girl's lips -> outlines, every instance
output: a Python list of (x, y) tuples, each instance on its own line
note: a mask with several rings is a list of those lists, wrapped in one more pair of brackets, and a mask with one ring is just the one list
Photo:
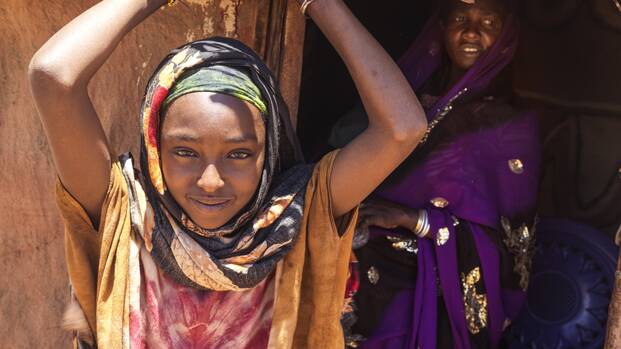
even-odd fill
[(203, 211), (210, 212), (219, 211), (225, 208), (233, 201), (232, 198), (216, 198), (212, 197), (204, 198), (198, 198), (190, 197), (189, 199), (193, 204), (194, 206)]

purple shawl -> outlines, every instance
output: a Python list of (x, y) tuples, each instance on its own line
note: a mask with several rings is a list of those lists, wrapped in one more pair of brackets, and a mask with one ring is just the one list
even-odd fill
[[(483, 226), (500, 231), (501, 216), (514, 217), (532, 209), (535, 205), (539, 172), (539, 139), (536, 120), (533, 114), (525, 114), (495, 126), (463, 134), (434, 150), (418, 165), (411, 170), (397, 183), (379, 189), (375, 194), (379, 197), (414, 208), (427, 208), (429, 215), (433, 239), (419, 239), (418, 266), (417, 278), (414, 287), (399, 294), (387, 309), (384, 319), (373, 334), (361, 347), (366, 349), (385, 348), (434, 349), (437, 341), (437, 301), (436, 270), (450, 322), (455, 348), (472, 348), (466, 321), (457, 260), (457, 244), (453, 216), (469, 226), (478, 252), (488, 301), (488, 327), (492, 348), (499, 345), (505, 320), (516, 317), (525, 295), (516, 290), (500, 289), (499, 250), (483, 230)], [(510, 62), (517, 46), (518, 31), (517, 24), (512, 16), (508, 16), (500, 36), (495, 43), (456, 84), (427, 111), (429, 122), (456, 100), (482, 93), (503, 68)], [(435, 16), (428, 23), (419, 37), (398, 63), (415, 90), (419, 89), (442, 64), (444, 46), (439, 17)], [(434, 236), (442, 228), (447, 228), (450, 233), (448, 241), (439, 247)], [(371, 236), (395, 235), (399, 232), (371, 227)], [(523, 163), (523, 172), (512, 171), (509, 161), (518, 159)], [(429, 202), (435, 198), (445, 198), (449, 205), (440, 209)]]

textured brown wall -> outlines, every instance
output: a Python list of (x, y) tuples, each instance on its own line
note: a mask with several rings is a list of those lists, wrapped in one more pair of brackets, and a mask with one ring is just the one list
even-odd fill
[[(30, 95), (26, 77), (27, 64), (34, 53), (56, 30), (97, 1), (91, 0), (7, 0), (0, 7), (0, 36), (1, 40), (0, 63), (0, 131), (0, 233), (0, 348), (60, 348), (69, 346), (69, 338), (59, 327), (59, 321), (68, 296), (68, 284), (64, 260), (62, 227), (53, 199), (54, 170), (46, 140)], [(225, 35), (239, 38), (265, 56), (270, 44), (285, 47), (290, 57), (276, 59), (286, 98), (290, 106), (297, 98), (304, 22), (300, 15), (292, 15), (297, 10), (292, 0), (183, 0), (175, 7), (160, 11), (125, 38), (90, 86), (90, 94), (116, 151), (132, 150), (137, 155), (138, 112), (141, 95), (148, 77), (161, 58), (168, 50), (189, 41), (211, 35)], [(288, 19), (272, 35), (270, 43), (266, 39), (266, 35), (274, 25), (273, 15)], [(280, 12), (270, 13), (273, 3), (279, 4)]]

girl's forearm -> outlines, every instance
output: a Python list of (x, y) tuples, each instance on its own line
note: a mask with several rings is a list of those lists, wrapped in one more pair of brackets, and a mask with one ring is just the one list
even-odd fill
[(93, 76), (111, 54), (123, 37), (139, 23), (167, 2), (165, 0), (104, 0), (86, 11), (66, 25), (44, 44), (42, 48), (36, 53), (31, 62), (31, 71), (39, 71), (66, 88), (85, 87)]
[(386, 126), (405, 132), (425, 130), (421, 125), (425, 124), (424, 112), (418, 100), (408, 82), (397, 65), (382, 47), (355, 17), (341, 0), (316, 0), (309, 6), (308, 11), (314, 21), (319, 27), (343, 59), (356, 85), (369, 117), (369, 126)]

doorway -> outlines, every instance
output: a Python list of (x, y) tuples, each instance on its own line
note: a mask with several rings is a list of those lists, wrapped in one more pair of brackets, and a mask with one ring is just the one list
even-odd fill
[[(316, 25), (309, 20), (306, 28), (297, 129), (305, 157), (309, 161), (315, 161), (331, 149), (327, 141), (331, 128), (338, 119), (355, 105), (359, 99), (358, 94), (343, 62)], [(345, 0), (347, 4), (355, 15), (396, 61), (402, 55), (421, 30), (431, 11), (431, 4), (426, 1), (398, 0), (387, 0), (380, 2), (368, 0)]]

